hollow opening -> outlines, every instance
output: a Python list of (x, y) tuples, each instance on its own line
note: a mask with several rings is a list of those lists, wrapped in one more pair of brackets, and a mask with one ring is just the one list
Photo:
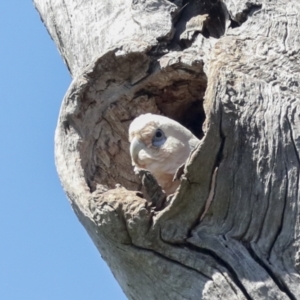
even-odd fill
[[(203, 133), (202, 126), (205, 119), (205, 115), (203, 107), (203, 92), (205, 91), (200, 91), (198, 97), (194, 97), (188, 93), (187, 94), (181, 93), (182, 91), (180, 85), (175, 84), (171, 86), (166, 88), (160, 95), (156, 96), (156, 100), (157, 106), (160, 111), (163, 115), (167, 116), (177, 121), (187, 128), (196, 136), (200, 139), (203, 137)], [(184, 86), (188, 89), (192, 83), (186, 83)], [(178, 98), (175, 97), (177, 93)]]
[[(192, 80), (175, 81), (171, 84), (158, 89), (157, 87), (150, 86), (139, 91), (139, 97), (147, 97), (150, 102), (154, 102), (157, 109), (157, 111), (152, 113), (162, 114), (177, 121), (188, 129), (196, 136), (200, 139), (203, 137), (203, 133), (202, 126), (205, 119), (205, 115), (203, 107), (203, 100), (206, 87), (202, 79), (196, 79)], [(147, 108), (143, 113), (149, 112)]]
[(191, 46), (198, 34), (202, 34), (206, 38), (212, 37), (215, 38), (219, 38), (225, 34), (226, 28), (226, 22), (229, 16), (225, 4), (220, 0), (210, 1), (188, 0), (184, 0), (180, 9), (174, 25), (176, 31), (173, 40), (171, 44), (171, 48), (178, 48), (185, 49)]
[(246, 7), (244, 10), (237, 14), (232, 22), (232, 27), (236, 26), (236, 27), (240, 26), (247, 21), (249, 16), (251, 16), (257, 11), (261, 9), (262, 5), (260, 4), (250, 3), (246, 3)]
[(114, 189), (118, 183), (129, 190), (139, 190), (140, 180), (134, 173), (129, 152), (128, 129), (133, 119), (140, 115), (145, 113), (162, 114), (177, 121), (190, 130), (200, 139), (204, 136), (202, 128), (205, 117), (203, 106), (203, 101), (207, 83), (207, 79), (201, 63), (195, 63), (195, 65), (186, 65), (181, 62), (165, 68), (157, 70), (136, 84), (130, 85), (123, 78), (112, 81), (107, 78), (104, 89), (103, 79), (98, 79), (93, 73), (93, 82), (87, 88), (82, 99), (81, 106), (76, 116), (82, 120), (80, 135), (81, 139), (79, 148), (81, 165), (83, 169), (86, 182), (91, 192), (97, 190)]

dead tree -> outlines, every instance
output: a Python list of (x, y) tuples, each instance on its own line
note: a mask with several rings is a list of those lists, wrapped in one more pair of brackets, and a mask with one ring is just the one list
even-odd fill
[[(102, 0), (94, 1), (34, 0), (36, 8), (61, 54), (73, 78), (62, 104), (55, 136), (56, 165), (63, 186), (74, 210), (129, 299), (300, 299), (299, 277), (300, 251), (299, 171), (300, 139), (300, 17), (300, 0), (146, 0)], [(181, 185), (163, 208), (155, 206), (156, 196), (163, 197), (163, 192), (155, 185), (156, 193), (141, 192), (141, 181), (133, 172), (129, 155), (127, 131), (132, 119), (144, 112), (163, 114), (177, 120), (190, 129), (201, 139), (199, 146), (191, 155), (180, 175)]]

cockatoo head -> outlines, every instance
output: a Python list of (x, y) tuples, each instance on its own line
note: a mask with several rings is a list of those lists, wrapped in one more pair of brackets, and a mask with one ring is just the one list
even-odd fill
[(177, 122), (164, 116), (149, 113), (140, 116), (133, 120), (129, 128), (130, 153), (131, 155), (132, 163), (136, 170), (141, 169), (147, 169), (152, 173), (167, 194), (174, 192), (179, 183), (174, 184), (173, 178), (177, 170), (187, 159), (190, 153), (195, 147), (199, 141), (189, 130)]

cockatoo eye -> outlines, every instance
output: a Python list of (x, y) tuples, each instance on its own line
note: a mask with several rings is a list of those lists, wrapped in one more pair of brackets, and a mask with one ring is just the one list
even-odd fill
[(158, 147), (164, 144), (166, 140), (165, 134), (164, 133), (161, 129), (157, 129), (152, 139), (152, 145), (156, 147)]

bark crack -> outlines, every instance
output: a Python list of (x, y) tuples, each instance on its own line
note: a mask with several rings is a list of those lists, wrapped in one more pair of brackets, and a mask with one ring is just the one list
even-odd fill
[[(182, 263), (181, 262), (166, 256), (162, 254), (156, 250), (147, 248), (144, 248), (140, 246), (133, 244), (134, 247), (141, 250), (148, 251), (166, 260), (177, 265), (186, 269), (189, 270), (196, 272), (202, 276), (206, 279), (209, 280), (213, 280), (213, 279), (200, 271), (199, 269), (191, 267)], [(173, 244), (172, 246), (174, 246)]]
[[(263, 219), (262, 224), (258, 229), (259, 229), (259, 232), (256, 240), (258, 241), (260, 239), (263, 232), (263, 230), (264, 224), (266, 220), (266, 216), (267, 216), (270, 204), (271, 190), (272, 176), (272, 174), (271, 174), (268, 180), (269, 180), (268, 185), (268, 192), (267, 197), (266, 201), (267, 200), (265, 212)], [(273, 170), (272, 171), (273, 173)]]
[[(57, 25), (57, 23), (55, 19), (55, 13), (53, 9), (52, 5), (49, 5), (50, 10), (52, 14), (52, 18), (53, 26), (58, 42), (59, 42), (58, 47), (64, 61), (70, 74), (72, 74), (70, 66), (68, 62), (67, 57), (64, 52), (63, 49), (65, 49), (65, 45), (64, 44), (63, 39), (61, 36), (61, 32), (59, 29), (59, 25)], [(52, 36), (49, 31), (48, 28), (48, 26), (46, 26), (47, 30), (48, 31), (50, 36)]]
[(250, 255), (253, 259), (255, 261), (265, 270), (272, 279), (274, 282), (282, 292), (283, 292), (292, 300), (297, 300), (297, 299), (288, 288), (285, 283), (284, 281), (277, 277), (275, 273), (273, 272), (271, 268), (264, 260), (259, 257), (251, 246), (250, 244), (243, 243), (244, 246), (247, 250)]
[(201, 214), (200, 221), (201, 222), (205, 216), (213, 200), (215, 191), (216, 183), (216, 178), (218, 170), (218, 168), (217, 166), (214, 170), (212, 177), (210, 191), (208, 197), (206, 201), (205, 207), (203, 213)]
[(288, 193), (288, 188), (289, 182), (287, 169), (285, 164), (285, 174), (286, 180), (284, 196), (284, 203), (283, 207), (282, 212), (280, 223), (280, 224), (279, 228), (278, 228), (273, 241), (270, 247), (267, 260), (269, 261), (271, 254), (271, 253), (276, 242), (279, 236), (282, 231), (283, 226), (284, 216), (286, 208)]
[(295, 154), (297, 158), (298, 163), (300, 166), (300, 156), (298, 152), (297, 148), (293, 135), (293, 131), (289, 118), (286, 116), (287, 123), (289, 128), (291, 141), (295, 152)]
[(217, 255), (216, 253), (211, 250), (197, 247), (194, 245), (189, 243), (187, 246), (190, 250), (194, 251), (207, 255), (211, 257), (215, 260), (223, 267), (228, 271), (232, 280), (241, 291), (247, 300), (254, 300), (248, 293), (246, 289), (240, 280), (234, 269), (224, 260)]

